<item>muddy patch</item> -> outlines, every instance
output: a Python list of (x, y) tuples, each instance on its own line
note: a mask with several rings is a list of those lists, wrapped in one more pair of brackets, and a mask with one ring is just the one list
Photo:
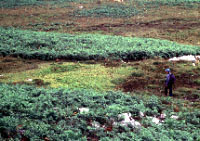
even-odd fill
[(191, 21), (185, 20), (186, 19), (176, 18), (170, 18), (166, 19), (162, 19), (148, 22), (128, 23), (127, 24), (121, 23), (107, 23), (99, 24), (95, 25), (87, 26), (86, 27), (77, 29), (79, 31), (91, 31), (96, 30), (109, 31), (111, 27), (112, 28), (123, 28), (134, 29), (145, 28), (149, 29), (153, 28), (158, 29), (169, 31), (171, 31), (171, 29), (176, 30), (172, 32), (174, 32), (178, 30), (184, 30), (194, 28), (199, 28), (200, 26), (200, 22), (195, 20), (196, 19), (191, 19)]
[[(165, 70), (167, 68), (172, 68), (172, 72), (176, 77), (176, 81), (174, 87), (174, 97), (181, 98), (183, 98), (190, 101), (195, 101), (199, 100), (200, 96), (198, 93), (200, 92), (198, 89), (200, 85), (193, 80), (200, 78), (198, 68), (198, 66), (194, 67), (192, 65), (188, 66), (190, 64), (185, 64), (185, 62), (181, 62), (171, 63), (167, 61), (157, 61), (146, 63), (142, 62), (143, 61), (139, 62), (139, 65), (136, 63), (132, 65), (139, 67), (137, 71), (133, 70), (133, 72), (131, 76), (130, 76), (120, 84), (116, 88), (122, 90), (125, 92), (146, 91), (153, 93), (157, 95), (163, 95), (164, 97), (164, 92), (166, 75)], [(183, 92), (178, 88), (183, 88), (181, 87), (187, 88), (185, 89), (190, 88), (190, 91)], [(187, 70), (191, 66), (190, 72)], [(185, 70), (181, 70), (185, 68)]]
[(0, 57), (0, 73), (5, 73), (18, 72), (27, 70), (36, 69), (38, 68), (38, 64), (40, 63), (39, 61), (31, 60), (32, 61), (28, 60), (24, 60), (19, 58), (5, 57)]
[(34, 79), (30, 81), (25, 80), (27, 81), (22, 81), (14, 82), (11, 84), (17, 85), (18, 84), (22, 85), (23, 84), (30, 85), (34, 85), (40, 87), (45, 87), (51, 84), (48, 82), (43, 81), (45, 80), (39, 79)]

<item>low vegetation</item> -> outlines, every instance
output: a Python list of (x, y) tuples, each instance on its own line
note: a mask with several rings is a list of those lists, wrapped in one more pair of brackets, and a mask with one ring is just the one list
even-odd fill
[[(15, 85), (17, 86), (0, 84), (0, 126), (1, 140), (9, 139), (20, 140), (28, 139), (35, 140), (90, 140), (94, 139), (99, 140), (129, 140), (134, 138), (136, 140), (144, 140), (148, 139), (153, 140), (200, 140), (199, 136), (200, 132), (199, 128), (200, 122), (200, 115), (199, 111), (191, 111), (193, 112), (185, 111), (184, 113), (180, 112), (176, 113), (171, 109), (161, 105), (161, 101), (156, 97), (154, 96), (144, 101), (134, 96), (127, 95), (120, 92), (114, 92), (100, 93), (88, 90), (52, 89), (35, 88), (35, 87), (23, 85)], [(132, 114), (132, 118), (141, 123), (141, 127), (137, 128), (132, 126), (125, 126), (121, 125), (117, 115), (123, 113), (128, 113), (128, 112)], [(158, 125), (149, 120), (148, 116), (160, 116), (160, 111), (166, 113), (166, 118), (163, 123)], [(82, 107), (90, 109), (88, 112), (81, 112), (80, 109)], [(179, 115), (178, 119), (169, 118), (173, 115)], [(140, 112), (143, 112), (146, 117), (140, 118)], [(119, 122), (119, 124), (112, 124), (113, 119)]]
[[(98, 63), (99, 64), (85, 64), (84, 62), (80, 63), (66, 62), (62, 62), (64, 63), (43, 63), (38, 66), (38, 67), (21, 71), (19, 70), (23, 69), (21, 68), (26, 69), (26, 65), (22, 65), (19, 69), (17, 65), (16, 68), (12, 68), (14, 72), (6, 73), (4, 69), (0, 69), (0, 74), (2, 73), (4, 76), (0, 78), (0, 82), (6, 83), (19, 84), (26, 84), (39, 86), (59, 88), (59, 87), (66, 88), (72, 88), (70, 89), (79, 88), (92, 89), (98, 91), (102, 91), (115, 90), (116, 85), (121, 83), (131, 74), (132, 70), (132, 68), (134, 67), (121, 64), (118, 64), (121, 66), (117, 67), (107, 67), (102, 64)], [(33, 67), (36, 63), (32, 63)], [(6, 68), (4, 64), (5, 70), (7, 67)], [(26, 64), (26, 62), (23, 63)]]
[(80, 88), (89, 89), (102, 92), (105, 91), (114, 91), (118, 90), (126, 92), (140, 92), (142, 96), (144, 92), (148, 92), (148, 96), (153, 94), (162, 97), (164, 94), (164, 85), (166, 77), (165, 70), (166, 68), (170, 68), (176, 77), (176, 83), (174, 91), (174, 98), (184, 100), (192, 103), (186, 103), (191, 107), (196, 108), (200, 108), (199, 103), (200, 94), (199, 93), (200, 88), (199, 81), (199, 66), (193, 66), (191, 62), (169, 62), (168, 60), (160, 59), (155, 60), (153, 59), (138, 61), (127, 62), (110, 60), (111, 61), (87, 61), (67, 62), (62, 60), (58, 60), (54, 62), (48, 62), (36, 60), (26, 60), (18, 58), (5, 57), (0, 60), (0, 74), (2, 75), (0, 78), (0, 83), (18, 84), (22, 84), (33, 85), (38, 87), (55, 88), (60, 88), (58, 87), (74, 89)]
[(136, 0), (137, 3), (141, 6), (141, 5), (144, 6), (144, 5), (148, 8), (155, 8), (161, 6), (180, 6), (192, 8), (199, 8), (197, 7), (199, 6), (194, 4), (199, 4), (200, 2), (199, 0), (145, 0), (139, 1), (141, 0)]
[[(155, 7), (164, 5), (173, 6), (183, 6), (190, 7), (190, 8), (194, 6), (194, 4), (199, 4), (199, 0), (150, 0), (152, 1), (146, 0), (129, 0), (125, 2), (131, 4), (132, 3), (137, 4), (141, 6), (145, 6), (148, 5), (148, 7)], [(35, 6), (49, 4), (60, 4), (64, 2), (77, 2), (82, 3), (82, 1), (78, 0), (56, 0), (58, 1), (52, 0), (19, 0), (1, 0), (0, 4), (2, 8), (10, 8), (22, 6)], [(95, 2), (95, 0), (91, 0), (90, 2)], [(86, 1), (85, 1), (86, 3), (88, 2)]]
[(3, 8), (12, 8), (22, 6), (36, 6), (49, 4), (53, 5), (54, 4), (59, 4), (65, 2), (74, 2), (79, 0), (55, 0), (57, 1), (53, 0), (1, 0), (0, 3), (0, 7)]
[(0, 55), (6, 56), (10, 55), (27, 59), (54, 60), (58, 58), (60, 59), (77, 60), (102, 60), (107, 58), (127, 60), (139, 60), (147, 58), (152, 58), (158, 56), (165, 58), (190, 54), (197, 55), (195, 54), (200, 54), (200, 49), (198, 46), (184, 45), (172, 42), (166, 40), (162, 40), (146, 38), (134, 38), (118, 36), (114, 36), (93, 34), (89, 34), (75, 35), (54, 33), (38, 32), (23, 30), (12, 29), (0, 28), (1, 41), (0, 44)]
[[(17, 140), (26, 141), (30, 140), (45, 141), (57, 140), (104, 141), (114, 140), (118, 141), (125, 140), (143, 140), (148, 141), (159, 140), (166, 141), (171, 140), (200, 141), (200, 75), (200, 66), (196, 63), (182, 61), (176, 62), (169, 62), (166, 58), (185, 55), (200, 55), (199, 29), (200, 25), (199, 14), (200, 0), (126, 0), (119, 2), (108, 0), (0, 0), (0, 101), (0, 140), (4, 141), (11, 140)], [(176, 77), (175, 86), (173, 90), (173, 97), (164, 96), (164, 85), (166, 77), (164, 69), (169, 68)]]
[(87, 10), (89, 9), (75, 11), (73, 15), (75, 16), (82, 17), (110, 17), (115, 18), (130, 17), (138, 14), (142, 12), (138, 10), (138, 9), (131, 6), (130, 6), (115, 4), (110, 5), (112, 4), (108, 5), (105, 5), (101, 6), (91, 9)]

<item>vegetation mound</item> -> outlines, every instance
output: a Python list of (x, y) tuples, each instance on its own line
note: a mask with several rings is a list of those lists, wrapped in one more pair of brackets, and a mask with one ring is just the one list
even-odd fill
[(75, 17), (76, 16), (85, 17), (109, 17), (118, 18), (125, 17), (129, 17), (139, 14), (140, 12), (139, 10), (131, 6), (121, 5), (117, 4), (113, 4), (111, 5), (106, 5), (98, 7), (91, 9), (87, 10), (89, 9), (79, 10), (74, 12)]
[(0, 55), (6, 56), (11, 55), (17, 57), (21, 57), (26, 59), (30, 59), (53, 60), (59, 58), (59, 59), (80, 60), (99, 60), (107, 58), (114, 58), (126, 60), (138, 60), (148, 58), (152, 58), (158, 56), (166, 58), (191, 54), (193, 55), (200, 54), (200, 48), (197, 46), (183, 45), (165, 40), (154, 39), (148, 38), (135, 38), (118, 36), (114, 36), (94, 34), (73, 35), (67, 34), (56, 33), (36, 32), (23, 30), (0, 28), (0, 37), (1, 35), (0, 44)]
[[(140, 6), (144, 6), (148, 8), (148, 7), (153, 8), (158, 7), (163, 5), (176, 6), (183, 6), (192, 8), (193, 7), (197, 7), (193, 4), (198, 4), (200, 3), (199, 0), (150, 0), (152, 1), (146, 0), (133, 0), (135, 1), (130, 0), (125, 2), (131, 4), (136, 4)], [(58, 4), (62, 4), (64, 2), (72, 2), (87, 3), (89, 2), (88, 1), (72, 0), (1, 0), (0, 3), (0, 7), (3, 8), (10, 8), (22, 6), (35, 6), (49, 4), (53, 5)], [(90, 2), (94, 2), (98, 0), (91, 0)]]
[[(0, 136), (1, 140), (10, 139), (18, 140), (16, 139), (47, 140), (82, 140), (93, 139), (106, 140), (110, 139), (115, 140), (163, 140), (199, 140), (200, 126), (200, 112), (192, 112), (178, 113), (178, 119), (172, 119), (174, 113), (169, 109), (167, 109), (163, 106), (158, 98), (154, 96), (145, 101), (134, 96), (126, 95), (120, 92), (114, 92), (100, 93), (89, 90), (76, 90), (52, 89), (36, 88), (31, 86), (21, 85), (15, 85), (17, 86), (0, 84)], [(140, 123), (140, 128), (121, 124), (120, 123), (123, 119), (118, 119), (121, 113), (131, 113), (131, 117)], [(158, 124), (151, 121), (151, 117), (159, 117), (161, 112), (165, 112), (166, 116), (163, 122)], [(140, 115), (142, 111), (144, 115)]]
[(28, 6), (32, 5), (30, 6), (35, 6), (47, 4), (59, 4), (63, 2), (72, 2), (77, 0), (1, 0), (0, 3), (0, 7), (3, 8), (10, 8), (22, 6)]

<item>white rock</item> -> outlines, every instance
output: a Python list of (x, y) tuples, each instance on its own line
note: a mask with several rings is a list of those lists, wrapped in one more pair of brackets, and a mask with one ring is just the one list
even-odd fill
[(0, 77), (3, 77), (5, 75), (1, 74), (0, 73)]
[(200, 55), (199, 55), (197, 56), (195, 57), (199, 59), (200, 59)]
[(158, 118), (154, 117), (153, 116), (152, 121), (153, 123), (158, 124), (160, 123), (160, 120)]
[[(164, 123), (164, 120), (159, 121), (162, 123)], [(161, 125), (161, 124), (160, 123), (160, 125)]]
[[(120, 122), (119, 123), (120, 125), (125, 126), (131, 125), (135, 128), (140, 128), (141, 126), (141, 124), (133, 119), (131, 116), (131, 113), (121, 113), (123, 114), (119, 114), (118, 117), (118, 118), (122, 118), (124, 119)], [(115, 123), (114, 123), (115, 125), (117, 124)]]
[(121, 63), (127, 64), (126, 63), (128, 62), (126, 62), (122, 60), (121, 59)]
[(122, 3), (124, 1), (122, 0), (114, 0), (112, 1)]
[(79, 9), (83, 9), (83, 8), (82, 4), (80, 7), (79, 5)]
[(32, 79), (27, 79), (27, 81), (32, 82), (34, 80)]
[(165, 113), (161, 114), (160, 117), (161, 119), (165, 119), (166, 115)]
[(159, 119), (155, 117), (146, 117), (149, 118), (153, 121), (152, 122), (158, 125), (162, 124), (159, 122), (161, 122), (160, 119)]
[(113, 122), (113, 126), (114, 124), (115, 126), (119, 124), (118, 122)]
[[(184, 55), (186, 56), (176, 57), (170, 58), (169, 61), (188, 61), (195, 62), (196, 61), (195, 56), (191, 55)], [(199, 58), (200, 56), (196, 56), (196, 58)]]
[(125, 122), (128, 122), (132, 119), (131, 114), (132, 113), (121, 113), (123, 114), (119, 114), (118, 117), (119, 118), (123, 118), (124, 123)]
[(196, 66), (195, 63), (192, 63), (193, 66)]
[(180, 118), (179, 117), (175, 115), (172, 115), (171, 118), (176, 119)]
[(133, 122), (132, 120), (132, 126), (136, 128), (140, 128), (141, 126), (141, 124), (139, 122), (135, 121)]
[(144, 113), (140, 111), (140, 113), (139, 111), (140, 117), (144, 117)]
[(100, 128), (101, 126), (99, 125), (101, 124), (95, 121), (93, 123), (92, 121), (92, 126), (96, 128)]
[(83, 112), (84, 113), (88, 113), (89, 112), (89, 108), (87, 108), (81, 107), (83, 108), (78, 108), (78, 109), (82, 115)]

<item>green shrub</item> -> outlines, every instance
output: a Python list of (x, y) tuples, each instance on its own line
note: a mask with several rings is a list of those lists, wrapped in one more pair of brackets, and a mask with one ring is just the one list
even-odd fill
[(79, 1), (77, 0), (1, 0), (0, 3), (0, 7), (9, 8), (17, 7), (21, 6), (36, 5), (53, 4), (51, 5), (55, 4), (59, 4), (63, 2), (68, 2)]
[(105, 5), (98, 7), (87, 10), (89, 9), (87, 9), (75, 11), (73, 15), (75, 16), (86, 17), (110, 17), (117, 18), (126, 17), (130, 17), (138, 14), (142, 11), (140, 11), (137, 9), (133, 7), (129, 6), (122, 5), (118, 4), (115, 4), (111, 5)]
[(99, 60), (112, 57), (119, 58), (123, 60), (138, 60), (148, 58), (152, 58), (158, 56), (165, 58), (184, 55), (193, 54), (193, 55), (200, 54), (200, 48), (196, 46), (187, 45), (183, 45), (172, 42), (165, 40), (152, 39), (144, 38), (135, 38), (118, 36), (114, 36), (93, 34), (74, 35), (57, 33), (35, 32), (31, 31), (23, 30), (0, 28), (0, 55), (6, 56), (10, 55), (27, 59), (55, 60), (56, 58), (72, 60)]
[(72, 71), (80, 69), (81, 66), (77, 65), (63, 65), (55, 64), (51, 66), (50, 69), (51, 72), (49, 73), (59, 73), (68, 71)]
[(148, 8), (156, 8), (160, 6), (181, 6), (189, 8), (197, 8), (199, 3), (200, 3), (200, 1), (198, 0), (150, 0), (152, 1), (146, 0), (136, 0), (136, 3), (140, 6), (142, 6)]
[[(136, 140), (160, 140), (160, 138), (170, 140), (199, 140), (200, 126), (200, 116), (199, 111), (180, 113), (180, 120), (175, 120), (168, 117), (173, 114), (169, 111), (167, 112), (167, 118), (162, 125), (156, 125), (145, 118), (139, 121), (148, 128), (141, 127), (141, 129), (131, 129), (131, 128), (119, 125), (113, 126), (110, 130), (106, 129), (111, 126), (113, 119), (117, 119), (118, 114), (126, 112), (130, 112), (133, 118), (139, 116), (139, 112), (142, 111), (146, 115), (159, 115), (158, 111), (160, 110), (161, 104), (158, 98), (154, 96), (146, 101), (144, 101), (135, 96), (131, 96), (120, 92), (111, 92), (101, 93), (90, 90), (78, 90), (52, 89), (36, 88), (32, 86), (22, 85), (12, 85), (0, 84), (0, 138), (3, 140), (21, 140), (25, 138), (32, 140), (44, 140), (45, 138), (51, 140), (86, 140), (92, 138), (107, 140), (132, 140), (133, 138)], [(86, 107), (90, 109), (88, 113), (81, 114), (77, 108)], [(100, 124), (100, 129), (91, 125), (91, 122), (96, 122)]]

